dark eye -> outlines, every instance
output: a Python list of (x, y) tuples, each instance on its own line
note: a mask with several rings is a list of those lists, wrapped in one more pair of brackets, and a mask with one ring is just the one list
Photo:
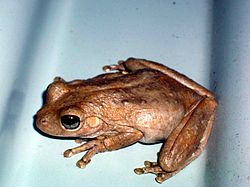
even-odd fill
[(79, 127), (80, 123), (80, 118), (78, 116), (72, 115), (65, 115), (61, 117), (61, 124), (67, 129), (75, 129)]

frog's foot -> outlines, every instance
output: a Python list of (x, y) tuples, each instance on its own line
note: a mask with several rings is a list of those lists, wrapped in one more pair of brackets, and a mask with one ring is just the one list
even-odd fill
[(157, 182), (161, 184), (162, 183), (166, 180), (170, 178), (178, 172), (175, 171), (171, 172), (167, 172), (162, 169), (157, 162), (155, 162), (145, 161), (144, 164), (145, 167), (139, 168), (134, 169), (134, 172), (139, 175), (144, 174), (146, 174), (151, 173), (156, 175), (156, 179), (155, 177), (156, 182)]
[(91, 160), (91, 159), (95, 154), (106, 151), (106, 147), (104, 145), (102, 140), (96, 139), (83, 144), (77, 147), (72, 148), (65, 151), (64, 153), (64, 157), (68, 158), (74, 155), (84, 151), (88, 151), (85, 154), (76, 164), (79, 168), (85, 168), (85, 167)]
[(103, 70), (106, 72), (114, 71), (118, 71), (124, 74), (125, 74), (129, 73), (127, 72), (125, 67), (124, 65), (124, 61), (120, 60), (122, 61), (118, 61), (118, 64), (111, 65), (107, 65), (103, 67)]

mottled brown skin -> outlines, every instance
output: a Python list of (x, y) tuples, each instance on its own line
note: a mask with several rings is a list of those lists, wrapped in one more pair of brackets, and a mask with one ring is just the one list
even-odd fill
[[(153, 162), (145, 161), (144, 167), (135, 169), (136, 174), (151, 173), (156, 174), (156, 181), (160, 183), (176, 174), (199, 155), (205, 146), (211, 130), (217, 104), (213, 94), (206, 89), (185, 76), (169, 68), (157, 63), (141, 59), (130, 58), (125, 61), (119, 61), (118, 65), (105, 66), (104, 71), (117, 70), (115, 73), (106, 73), (90, 79), (67, 82), (60, 78), (55, 78), (54, 82), (49, 85), (45, 105), (37, 112), (36, 119), (36, 125), (41, 131), (54, 136), (84, 138), (91, 138), (91, 140), (77, 147), (65, 151), (64, 156), (69, 157), (80, 152), (87, 151), (85, 155), (77, 163), (77, 167), (84, 168), (90, 161), (92, 156), (101, 152), (116, 150), (127, 146), (137, 142), (149, 143), (164, 142), (159, 154), (157, 162)], [(65, 128), (60, 119), (66, 115), (72, 115), (80, 117), (79, 127), (71, 129)]]

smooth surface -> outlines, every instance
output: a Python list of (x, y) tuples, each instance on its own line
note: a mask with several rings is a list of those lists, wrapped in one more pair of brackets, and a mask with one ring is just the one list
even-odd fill
[(19, 1), (12, 0), (0, 3), (0, 105), (0, 146), (1, 150), (0, 159), (0, 186), (88, 186), (159, 186), (154, 180), (153, 175), (138, 176), (133, 173), (134, 168), (142, 165), (144, 160), (154, 160), (161, 144), (148, 146), (137, 144), (121, 150), (97, 155), (89, 166), (83, 170), (76, 168), (75, 162), (81, 155), (68, 159), (63, 158), (62, 154), (64, 150), (75, 145), (73, 141), (60, 140), (44, 137), (33, 129), (33, 116), (42, 104), (42, 93), (55, 76), (59, 75), (68, 80), (91, 77), (101, 73), (102, 66), (131, 56), (148, 59), (163, 63), (183, 73), (205, 86), (215, 91), (220, 104), (212, 136), (209, 141), (209, 145), (206, 150), (201, 156), (176, 176), (165, 182), (162, 186), (250, 186), (250, 168), (249, 164), (250, 150), (249, 143), (250, 97), (249, 76), (250, 64), (249, 49), (250, 37), (249, 16), (250, 2), (245, 0), (212, 2), (213, 1), (128, 1), (37, 1), (33, 0)]
[(248, 23), (250, 16), (249, 7), (250, 9), (250, 1), (233, 1), (227, 1), (215, 2), (213, 8), (214, 12), (213, 25), (212, 48), (212, 57), (211, 61), (213, 65), (211, 71), (211, 84), (216, 92), (220, 107), (218, 108), (216, 123), (210, 144), (207, 149), (209, 157), (208, 156), (206, 171), (206, 184), (214, 184), (211, 186), (250, 186), (250, 166), (249, 162), (250, 154), (250, 128), (249, 124), (250, 120), (250, 88), (249, 84), (250, 78), (250, 45), (250, 26)]

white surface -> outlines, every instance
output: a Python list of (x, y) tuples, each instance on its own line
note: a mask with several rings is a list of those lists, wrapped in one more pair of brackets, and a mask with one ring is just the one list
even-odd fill
[(249, 57), (250, 29), (248, 25), (250, 1), (222, 1), (218, 2), (193, 0), (193, 1), (68, 1), (38, 1), (33, 0), (17, 1), (13, 0), (0, 3), (0, 80), (1, 87), (0, 99), (0, 186), (8, 187), (13, 186), (142, 186), (159, 186), (154, 180), (154, 175), (137, 176), (133, 172), (134, 167), (142, 166), (144, 160), (155, 160), (160, 145), (147, 146), (139, 144), (120, 150), (95, 156), (86, 169), (82, 170), (75, 167), (75, 163), (81, 154), (69, 159), (63, 158), (62, 154), (65, 149), (75, 146), (74, 142), (47, 138), (42, 136), (33, 129), (33, 116), (42, 105), (42, 93), (55, 76), (59, 75), (67, 80), (91, 77), (101, 73), (102, 66), (133, 56), (152, 60), (163, 63), (187, 75), (196, 81), (209, 88), (215, 90), (220, 104), (214, 129), (207, 148), (200, 157), (177, 175), (164, 183), (163, 186), (250, 186), (250, 181), (248, 160), (250, 155), (249, 138), (250, 131), (249, 120), (250, 103), (249, 96), (249, 79), (250, 61)]

